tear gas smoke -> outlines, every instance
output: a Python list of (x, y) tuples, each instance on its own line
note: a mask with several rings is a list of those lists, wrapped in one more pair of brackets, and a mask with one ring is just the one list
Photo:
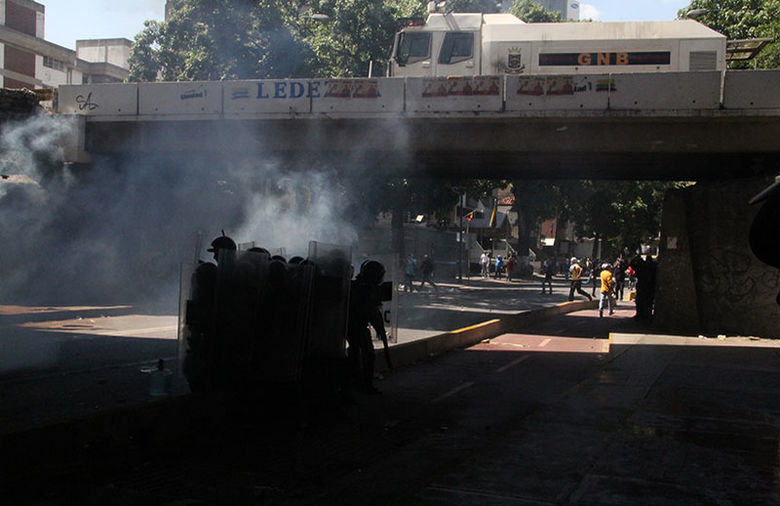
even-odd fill
[(355, 230), (344, 220), (344, 210), (351, 208), (349, 197), (335, 174), (266, 160), (259, 162), (246, 156), (212, 159), (177, 156), (136, 156), (95, 160), (90, 168), (71, 171), (57, 163), (57, 140), (72, 125), (58, 117), (42, 116), (3, 128), (0, 166), (6, 173), (24, 175), (37, 184), (14, 184), (0, 181), (0, 236), (5, 247), (0, 255), (0, 301), (18, 304), (109, 304), (113, 303), (158, 304), (156, 308), (175, 313), (178, 285), (178, 263), (192, 259), (197, 230), (203, 231), (206, 244), (223, 229), (238, 242), (252, 241), (269, 249), (284, 247), (288, 254), (306, 255), (308, 240), (351, 244), (356, 238)]

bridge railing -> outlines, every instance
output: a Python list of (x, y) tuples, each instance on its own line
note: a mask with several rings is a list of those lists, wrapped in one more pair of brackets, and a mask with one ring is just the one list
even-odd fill
[(58, 88), (55, 111), (59, 113), (88, 116), (95, 120), (118, 121), (193, 119), (278, 119), (331, 117), (424, 116), (430, 114), (523, 114), (548, 111), (672, 111), (678, 113), (712, 110), (780, 109), (780, 71), (730, 71), (726, 72), (685, 72), (583, 75), (486, 76), (464, 77), (251, 80), (206, 82), (173, 82), (65, 85)]

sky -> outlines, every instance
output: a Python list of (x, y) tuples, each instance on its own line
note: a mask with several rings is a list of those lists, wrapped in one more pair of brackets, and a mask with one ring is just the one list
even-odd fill
[[(144, 21), (150, 19), (162, 20), (164, 16), (164, 8), (165, 0), (36, 0), (46, 6), (46, 39), (62, 46), (74, 49), (76, 39), (109, 38), (123, 37), (132, 40), (138, 32), (142, 30)], [(665, 20), (675, 19), (677, 10), (690, 4), (690, 0), (588, 0), (581, 3), (581, 17), (604, 21)]]

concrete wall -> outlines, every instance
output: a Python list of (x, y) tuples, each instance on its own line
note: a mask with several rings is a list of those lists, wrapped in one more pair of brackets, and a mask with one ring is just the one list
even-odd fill
[(57, 87), (61, 85), (72, 84), (81, 84), (81, 72), (67, 65), (61, 70), (56, 69), (44, 66), (42, 56), (36, 54), (36, 69), (35, 74), (37, 79), (40, 79), (48, 87)]
[(124, 68), (129, 68), (128, 61), (130, 50), (130, 41), (125, 39), (96, 39), (94, 40), (80, 40), (76, 41), (76, 50), (78, 58), (89, 62), (106, 62)]
[[(608, 111), (632, 113), (672, 112), (672, 117), (684, 114), (700, 116), (704, 113), (720, 113), (722, 109), (752, 109), (776, 112), (780, 107), (780, 71), (726, 72), (724, 80), (722, 72), (669, 72), (646, 74), (487, 76), (444, 78), (304, 79), (236, 81), (145, 83), (138, 89), (138, 115), (161, 121), (180, 115), (189, 119), (226, 116), (247, 118), (310, 117), (359, 117), (368, 115), (491, 114), (566, 112), (588, 113)], [(110, 116), (111, 106), (89, 110), (78, 110), (74, 97), (91, 94), (95, 97), (102, 95), (99, 85), (86, 84), (69, 90), (61, 89), (58, 113)], [(127, 84), (127, 93), (135, 93), (134, 84)], [(209, 87), (202, 96), (192, 90)], [(87, 47), (79, 49), (79, 56), (86, 56)], [(143, 104), (156, 104), (151, 109)]]
[(780, 309), (775, 300), (780, 287), (780, 270), (762, 264), (751, 252), (748, 241), (750, 226), (759, 206), (748, 206), (748, 201), (771, 182), (768, 178), (701, 183), (688, 188), (671, 192), (666, 199), (663, 217), (656, 306), (656, 322), (663, 327), (711, 333), (751, 335), (780, 338)]

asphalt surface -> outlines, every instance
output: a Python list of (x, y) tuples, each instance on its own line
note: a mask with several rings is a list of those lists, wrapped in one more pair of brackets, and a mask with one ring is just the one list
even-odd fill
[[(0, 435), (123, 407), (143, 404), (155, 400), (149, 393), (149, 371), (161, 357), (175, 371), (177, 348), (177, 315), (139, 314), (138, 308), (129, 305), (110, 307), (38, 307), (0, 306)], [(568, 287), (564, 280), (557, 281), (554, 295), (542, 295), (537, 282), (512, 282), (476, 279), (464, 284), (442, 284), (438, 293), (428, 288), (408, 294), (399, 293), (399, 343), (406, 343), (490, 320), (498, 314), (507, 314), (550, 306), (566, 300)], [(173, 385), (173, 394), (187, 394), (187, 384), (179, 378)]]
[(780, 353), (775, 342), (742, 338), (706, 339), (653, 335), (631, 322), (632, 308), (622, 306), (614, 317), (599, 318), (596, 311), (584, 311), (554, 318), (516, 334), (508, 334), (394, 372), (377, 383), (383, 394), (316, 408), (287, 411), (270, 404), (254, 406), (254, 414), (240, 411), (181, 440), (121, 455), (102, 456), (99, 452), (89, 462), (64, 468), (33, 485), (20, 483), (5, 495), (14, 503), (63, 504), (622, 504), (776, 504), (780, 502), (779, 425)]

